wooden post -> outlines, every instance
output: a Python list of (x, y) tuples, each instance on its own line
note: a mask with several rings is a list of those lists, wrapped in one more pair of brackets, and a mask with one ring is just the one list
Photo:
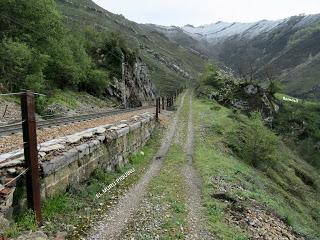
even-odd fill
[(8, 106), (9, 105), (6, 105), (2, 118), (4, 118), (6, 114)]
[(159, 113), (161, 113), (161, 101), (159, 96), (158, 101), (159, 109)]
[(166, 98), (162, 97), (162, 110), (165, 110), (165, 99)]
[(35, 100), (34, 93), (30, 91), (26, 91), (21, 97), (22, 124), (23, 130), (24, 151), (24, 155), (26, 167), (28, 170), (26, 174), (27, 195), (28, 207), (32, 209), (35, 213), (36, 221), (38, 225), (42, 225), (41, 203), (40, 192), (40, 182), (38, 162), (37, 139), (36, 129), (35, 108)]
[(124, 108), (126, 109), (127, 107), (126, 92), (125, 74), (125, 70), (126, 64), (123, 59), (122, 66), (122, 94), (123, 100), (122, 98)]
[(156, 99), (156, 119), (158, 122), (159, 118), (159, 102), (157, 97)]

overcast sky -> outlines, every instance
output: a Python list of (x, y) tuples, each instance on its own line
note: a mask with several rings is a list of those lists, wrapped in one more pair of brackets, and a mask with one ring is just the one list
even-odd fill
[(225, 21), (232, 22), (236, 21), (245, 22), (250, 22), (264, 19), (273, 20), (285, 18), (289, 16), (297, 15), (303, 13), (309, 14), (314, 13), (320, 13), (320, 0), (93, 0), (100, 6), (114, 13), (122, 14), (129, 19), (139, 23), (153, 23), (163, 25), (171, 25), (182, 26), (188, 24), (192, 24), (196, 26), (221, 21)]

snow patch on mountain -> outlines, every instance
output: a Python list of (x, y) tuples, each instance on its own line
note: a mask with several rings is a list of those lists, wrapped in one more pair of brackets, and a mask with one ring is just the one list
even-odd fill
[[(242, 38), (251, 39), (263, 33), (267, 33), (275, 29), (279, 26), (288, 22), (292, 18), (288, 18), (284, 19), (272, 21), (268, 20), (263, 20), (256, 22), (251, 23), (247, 23), (233, 22), (234, 23), (220, 21), (212, 24), (204, 25), (197, 27), (191, 25), (187, 25), (181, 28), (185, 33), (191, 36), (196, 39), (200, 40), (204, 39), (210, 41), (208, 42), (214, 43), (236, 35)], [(301, 28), (320, 22), (320, 14), (314, 14), (312, 15), (300, 15), (295, 17), (301, 17), (301, 19), (296, 23), (295, 28)]]
[(186, 33), (198, 39), (206, 39), (211, 42), (223, 39), (235, 35), (242, 35), (248, 38), (252, 38), (264, 32), (267, 32), (273, 29), (280, 24), (286, 21), (286, 20), (271, 21), (263, 20), (258, 22), (250, 23), (245, 23), (233, 22), (235, 23), (221, 22), (222, 21), (212, 24), (205, 25), (198, 27), (192, 27), (188, 25), (181, 28)]

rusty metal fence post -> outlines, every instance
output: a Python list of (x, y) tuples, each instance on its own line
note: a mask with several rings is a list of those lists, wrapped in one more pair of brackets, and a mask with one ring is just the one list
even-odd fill
[(158, 122), (159, 118), (159, 102), (157, 97), (156, 99), (156, 119)]
[(166, 98), (162, 97), (162, 110), (165, 110), (165, 99)]
[(161, 113), (161, 98), (160, 97), (158, 98), (159, 104), (159, 113)]
[(26, 91), (25, 93), (21, 95), (21, 103), (22, 119), (24, 150), (24, 155), (26, 167), (28, 170), (26, 174), (27, 196), (28, 203), (28, 207), (32, 209), (35, 213), (36, 221), (38, 225), (42, 225), (41, 203), (40, 192), (40, 182), (38, 161), (37, 140), (36, 128), (35, 109), (35, 100), (34, 93), (30, 91)]

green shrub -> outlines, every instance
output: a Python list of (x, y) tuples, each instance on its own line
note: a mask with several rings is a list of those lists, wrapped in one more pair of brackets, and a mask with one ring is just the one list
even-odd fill
[(38, 92), (44, 88), (45, 84), (45, 77), (42, 71), (46, 67), (48, 56), (40, 53), (36, 50), (29, 47), (24, 43), (10, 39), (4, 39), (0, 44), (0, 82), (4, 87), (10, 91), (19, 91), (22, 89), (27, 89), (32, 90)]
[(30, 48), (25, 44), (20, 42), (16, 42), (10, 39), (5, 39), (0, 45), (0, 82), (10, 91), (15, 91), (23, 84), (25, 76), (28, 74), (28, 68), (31, 63), (32, 59), (32, 53)]
[(222, 83), (218, 81), (218, 70), (216, 66), (212, 64), (208, 64), (205, 71), (203, 73), (200, 77), (200, 85), (205, 85), (210, 86), (216, 88), (220, 87)]
[(242, 124), (237, 125), (233, 131), (230, 131), (228, 137), (230, 146), (239, 157), (246, 162), (254, 167), (259, 168), (270, 167), (275, 163), (276, 159), (275, 154), (278, 148), (279, 142), (278, 137), (270, 130), (265, 126), (260, 113), (254, 111), (246, 124)]
[(276, 93), (280, 93), (283, 92), (284, 87), (283, 84), (278, 81), (274, 80), (272, 80), (269, 85), (268, 88), (269, 91), (272, 95)]
[(41, 115), (46, 115), (47, 113), (47, 111), (48, 101), (46, 96), (37, 96), (36, 101), (36, 109), (37, 113), (39, 113)]
[(81, 90), (86, 90), (86, 91), (95, 95), (100, 96), (104, 93), (108, 85), (108, 75), (105, 71), (99, 70), (90, 70), (86, 79), (81, 85)]

